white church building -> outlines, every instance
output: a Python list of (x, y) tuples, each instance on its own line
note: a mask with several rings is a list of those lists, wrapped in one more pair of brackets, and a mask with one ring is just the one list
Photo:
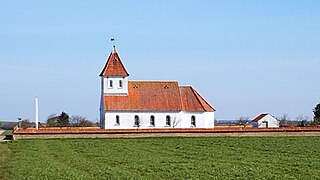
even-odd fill
[(122, 62), (114, 46), (113, 49), (100, 75), (101, 79), (101, 91), (100, 114), (100, 120), (101, 128), (108, 129), (160, 128), (214, 128), (215, 110), (192, 86), (179, 86), (178, 81), (129, 81), (129, 75)]

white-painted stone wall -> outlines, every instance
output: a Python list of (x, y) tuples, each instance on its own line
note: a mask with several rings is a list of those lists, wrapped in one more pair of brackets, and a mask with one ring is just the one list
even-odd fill
[(101, 95), (100, 104), (100, 110), (99, 108), (100, 116), (100, 128), (104, 128), (105, 126), (105, 114), (104, 105), (104, 101), (103, 94)]
[[(186, 111), (174, 112), (148, 111), (140, 112), (142, 111), (137, 112), (113, 111), (108, 111), (103, 118), (104, 123), (102, 123), (102, 128), (109, 129), (132, 129), (139, 128), (134, 124), (135, 120), (135, 116), (139, 117), (140, 124), (140, 128), (214, 128), (214, 112), (184, 112)], [(151, 116), (154, 116), (154, 122), (155, 122), (154, 126), (150, 126), (150, 120)], [(170, 116), (170, 126), (166, 125), (166, 120), (167, 116)], [(195, 127), (191, 123), (191, 118), (193, 115), (195, 118)], [(116, 123), (116, 116), (119, 116), (119, 124)]]
[[(128, 77), (117, 76), (114, 76), (110, 77), (103, 77), (101, 78), (102, 82), (102, 89), (103, 93), (107, 95), (110, 94), (120, 94), (118, 95), (124, 94), (128, 94)], [(122, 88), (120, 85), (120, 80), (122, 83)], [(111, 87), (110, 81), (112, 81), (112, 85)]]
[(204, 113), (205, 123), (205, 128), (214, 128), (215, 116), (215, 112), (204, 112), (203, 115)]
[[(181, 126), (183, 128), (214, 128), (214, 112), (193, 112), (181, 111), (181, 115), (182, 119)], [(196, 117), (195, 118), (195, 125), (194, 127), (191, 123), (192, 116)]]

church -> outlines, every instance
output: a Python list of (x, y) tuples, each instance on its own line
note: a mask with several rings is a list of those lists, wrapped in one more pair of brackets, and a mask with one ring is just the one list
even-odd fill
[(161, 128), (214, 128), (215, 110), (192, 86), (179, 86), (178, 81), (147, 81), (129, 80), (129, 74), (114, 46), (109, 56), (107, 61), (100, 74), (101, 82), (100, 120), (101, 128), (107, 129)]

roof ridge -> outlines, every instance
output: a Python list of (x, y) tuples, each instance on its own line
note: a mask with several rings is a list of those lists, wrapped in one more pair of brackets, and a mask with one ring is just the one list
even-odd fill
[(192, 92), (195, 94), (196, 98), (200, 104), (204, 111), (206, 111), (206, 110), (199, 99), (196, 92), (193, 88), (192, 86), (189, 86)]
[(199, 98), (201, 98), (204, 102), (208, 106), (215, 111), (215, 110), (202, 96), (191, 86), (190, 85), (191, 90), (195, 93), (197, 99), (201, 105), (204, 110), (204, 111), (208, 111), (204, 106), (200, 100)]

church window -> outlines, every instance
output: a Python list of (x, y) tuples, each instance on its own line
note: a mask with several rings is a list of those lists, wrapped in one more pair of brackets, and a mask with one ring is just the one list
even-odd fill
[(112, 88), (113, 86), (113, 81), (111, 80), (109, 80), (109, 87)]
[(141, 123), (138, 115), (135, 115), (134, 120), (134, 126), (136, 127), (140, 127), (141, 124), (139, 123)]
[(167, 116), (166, 117), (166, 126), (171, 126), (171, 119), (169, 115)]
[(119, 88), (122, 88), (123, 86), (123, 85), (122, 82), (123, 84), (122, 80), (119, 80)]
[(152, 115), (150, 118), (150, 126), (153, 126), (154, 128), (155, 124), (155, 117)]
[(116, 125), (120, 125), (120, 119), (119, 115), (116, 115)]
[(196, 120), (195, 116), (191, 116), (191, 126), (195, 126), (194, 127), (196, 126)]

